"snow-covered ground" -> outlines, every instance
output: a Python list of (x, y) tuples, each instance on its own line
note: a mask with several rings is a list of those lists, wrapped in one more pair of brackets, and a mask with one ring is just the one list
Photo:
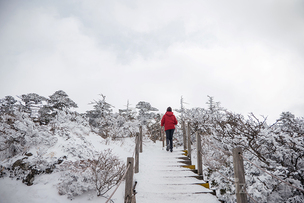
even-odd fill
[[(60, 172), (54, 172), (51, 174), (44, 174), (36, 176), (32, 186), (27, 186), (15, 178), (12, 179), (8, 177), (0, 178), (0, 203), (18, 203), (22, 202), (35, 203), (66, 203), (71, 201), (66, 195), (61, 196), (59, 195), (57, 186), (60, 181), (61, 176)], [(82, 153), (82, 149), (80, 145), (84, 146), (89, 145), (93, 151), (93, 149), (100, 150), (108, 149), (109, 148), (113, 150), (113, 154), (126, 161), (126, 157), (132, 156), (134, 149), (134, 138), (128, 138), (121, 140), (112, 141), (109, 139), (104, 139), (91, 132), (88, 136), (82, 137), (74, 137), (69, 139), (69, 142), (59, 139), (57, 143), (54, 146), (47, 149), (43, 156), (47, 156), (52, 153), (59, 157), (63, 155), (64, 148), (75, 148), (77, 151), (77, 155)], [(92, 191), (76, 197), (72, 201), (72, 202), (77, 203), (89, 202), (94, 203), (102, 203), (107, 200), (103, 197), (96, 197), (96, 191)], [(112, 198), (116, 202), (123, 202), (124, 189), (124, 185), (123, 183)], [(85, 152), (81, 155), (85, 156)], [(85, 142), (81, 141), (85, 140)]]
[(215, 196), (207, 192), (211, 192), (212, 191), (196, 183), (205, 183), (201, 180), (195, 179), (196, 174), (191, 171), (190, 169), (182, 167), (184, 164), (179, 162), (179, 157), (184, 157), (181, 147), (177, 149), (175, 147), (172, 153), (162, 149), (160, 142), (153, 143), (151, 142), (145, 142), (143, 151), (140, 155), (139, 163), (140, 163), (139, 173), (135, 174), (134, 178), (138, 183), (136, 189), (138, 193), (136, 196), (136, 202), (150, 203), (161, 202), (168, 203), (172, 202), (177, 203), (183, 203), (187, 202), (198, 203), (204, 202), (213, 203), (219, 202)]
[[(188, 169), (181, 167), (182, 163), (179, 163), (177, 157), (183, 156), (181, 148), (176, 149), (171, 153), (162, 149), (160, 142), (153, 143), (151, 140), (144, 140), (143, 153), (140, 153), (140, 164), (139, 173), (134, 175), (134, 181), (138, 182), (136, 189), (137, 193), (136, 198), (137, 202), (147, 203), (154, 202), (164, 203), (173, 202), (177, 203), (188, 202), (209, 202), (207, 203), (219, 202), (216, 197), (211, 194), (203, 192), (209, 192), (209, 190), (194, 183), (204, 183), (194, 178), (195, 174)], [(87, 202), (96, 203), (102, 203), (106, 202), (106, 198), (96, 196), (96, 192), (89, 192), (75, 198), (72, 201), (65, 196), (60, 196), (56, 187), (59, 181), (60, 173), (53, 173), (37, 176), (32, 186), (27, 186), (21, 182), (7, 177), (0, 179), (0, 203), (18, 203), (22, 202), (41, 203), (66, 203), (70, 202), (79, 203)], [(123, 141), (107, 141), (95, 136), (89, 136), (88, 138), (93, 144), (95, 148), (109, 148), (113, 149), (113, 153), (120, 157), (126, 161), (126, 158), (134, 155), (134, 138), (128, 138)], [(114, 195), (112, 200), (117, 203), (123, 202), (124, 192), (124, 181)], [(106, 196), (109, 196), (114, 189), (113, 187)]]

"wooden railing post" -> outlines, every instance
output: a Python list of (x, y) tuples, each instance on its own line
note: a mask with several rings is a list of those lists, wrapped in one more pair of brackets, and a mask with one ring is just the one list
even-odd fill
[(247, 203), (247, 195), (245, 192), (246, 188), (245, 179), (245, 175), (244, 168), (243, 159), (240, 155), (242, 154), (242, 150), (241, 147), (237, 147), (233, 149), (233, 158), (234, 170), (234, 174), (236, 189), (236, 193), (237, 203)]
[(186, 132), (185, 125), (185, 121), (182, 121), (182, 125), (183, 135), (183, 140), (184, 150), (187, 150), (187, 143)]
[(188, 140), (187, 138), (188, 142), (188, 148), (187, 155), (190, 160), (190, 166), (192, 164), (191, 157), (191, 139), (190, 128), (190, 124), (188, 121), (187, 129), (187, 133), (188, 137), (187, 135)]
[(196, 131), (196, 136), (197, 152), (197, 165), (198, 175), (203, 175), (202, 166), (202, 158), (201, 149), (202, 151), (201, 146), (201, 138), (199, 133), (197, 132)]
[(165, 146), (165, 139), (164, 134), (162, 129), (162, 125), (160, 128), (160, 131), (162, 142), (163, 149)]
[(139, 135), (140, 140), (139, 138), (140, 142), (139, 140), (140, 146), (140, 153), (144, 152), (143, 151), (143, 143), (142, 145), (143, 141), (143, 138), (142, 127), (141, 125), (139, 129), (140, 137)]
[(132, 197), (133, 180), (133, 174), (134, 158), (132, 157), (128, 157), (127, 160), (127, 168), (129, 164), (130, 165), (126, 175), (125, 184), (125, 194), (124, 203), (131, 203)]
[(140, 138), (139, 133), (136, 133), (136, 137), (135, 150), (135, 173), (138, 173), (139, 171), (139, 151), (140, 141), (139, 143)]

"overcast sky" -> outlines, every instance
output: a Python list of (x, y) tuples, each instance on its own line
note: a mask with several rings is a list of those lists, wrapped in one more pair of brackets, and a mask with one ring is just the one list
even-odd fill
[(104, 0), (28, 0), (10, 1), (0, 0), (0, 98), (10, 95), (14, 96), (29, 93), (36, 93), (43, 96), (49, 96), (58, 90), (63, 90), (78, 104), (80, 113), (93, 108), (87, 104), (92, 100), (101, 98), (99, 94), (106, 94), (106, 100), (117, 108), (125, 108), (128, 99), (134, 108), (139, 101), (146, 101), (164, 113), (168, 106), (179, 109), (181, 96), (183, 96), (187, 108), (198, 107), (207, 108), (208, 94), (228, 110), (246, 115), (251, 112), (269, 117), (270, 123), (278, 118), (281, 112), (290, 111), (298, 117), (303, 117), (304, 107), (304, 0), (256, 0), (252, 1), (234, 0), (155, 0), (151, 1), (137, 0), (108, 1)]

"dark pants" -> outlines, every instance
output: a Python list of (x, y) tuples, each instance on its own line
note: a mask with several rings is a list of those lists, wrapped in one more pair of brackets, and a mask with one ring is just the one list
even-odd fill
[(168, 149), (172, 150), (173, 148), (173, 144), (172, 140), (174, 131), (176, 129), (170, 129), (165, 131), (166, 133), (166, 139), (167, 149)]

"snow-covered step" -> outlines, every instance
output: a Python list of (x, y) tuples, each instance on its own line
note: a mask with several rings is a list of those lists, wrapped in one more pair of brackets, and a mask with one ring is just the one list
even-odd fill
[(171, 153), (161, 149), (156, 141), (156, 145), (148, 145), (144, 148), (144, 152), (140, 153), (139, 164), (139, 173), (135, 174), (133, 178), (137, 181), (136, 192), (137, 190), (136, 200), (137, 202), (148, 203), (163, 203), (171, 203), (169, 202), (179, 203), (192, 202), (190, 203), (203, 202), (219, 202), (215, 196), (211, 194), (213, 191), (198, 184), (204, 184), (205, 182), (194, 177), (196, 174), (188, 168), (182, 167), (186, 165), (183, 159), (184, 156), (182, 150), (175, 150)]
[(184, 192), (193, 193), (207, 192), (212, 193), (212, 191), (202, 186), (193, 184), (179, 184), (175, 183), (177, 184), (156, 184), (150, 185), (152, 184), (142, 186), (138, 185), (138, 187), (137, 192), (139, 193), (147, 191), (152, 192), (156, 192), (154, 193), (160, 192), (169, 191), (173, 193), (186, 193)]
[(194, 203), (199, 203), (206, 202), (210, 203), (217, 202), (215, 199), (214, 195), (206, 193), (182, 193), (184, 192), (178, 193), (168, 193), (164, 192), (160, 193), (147, 192), (144, 194), (137, 194), (136, 196), (136, 200), (137, 202), (150, 203), (185, 203), (189, 202)]

